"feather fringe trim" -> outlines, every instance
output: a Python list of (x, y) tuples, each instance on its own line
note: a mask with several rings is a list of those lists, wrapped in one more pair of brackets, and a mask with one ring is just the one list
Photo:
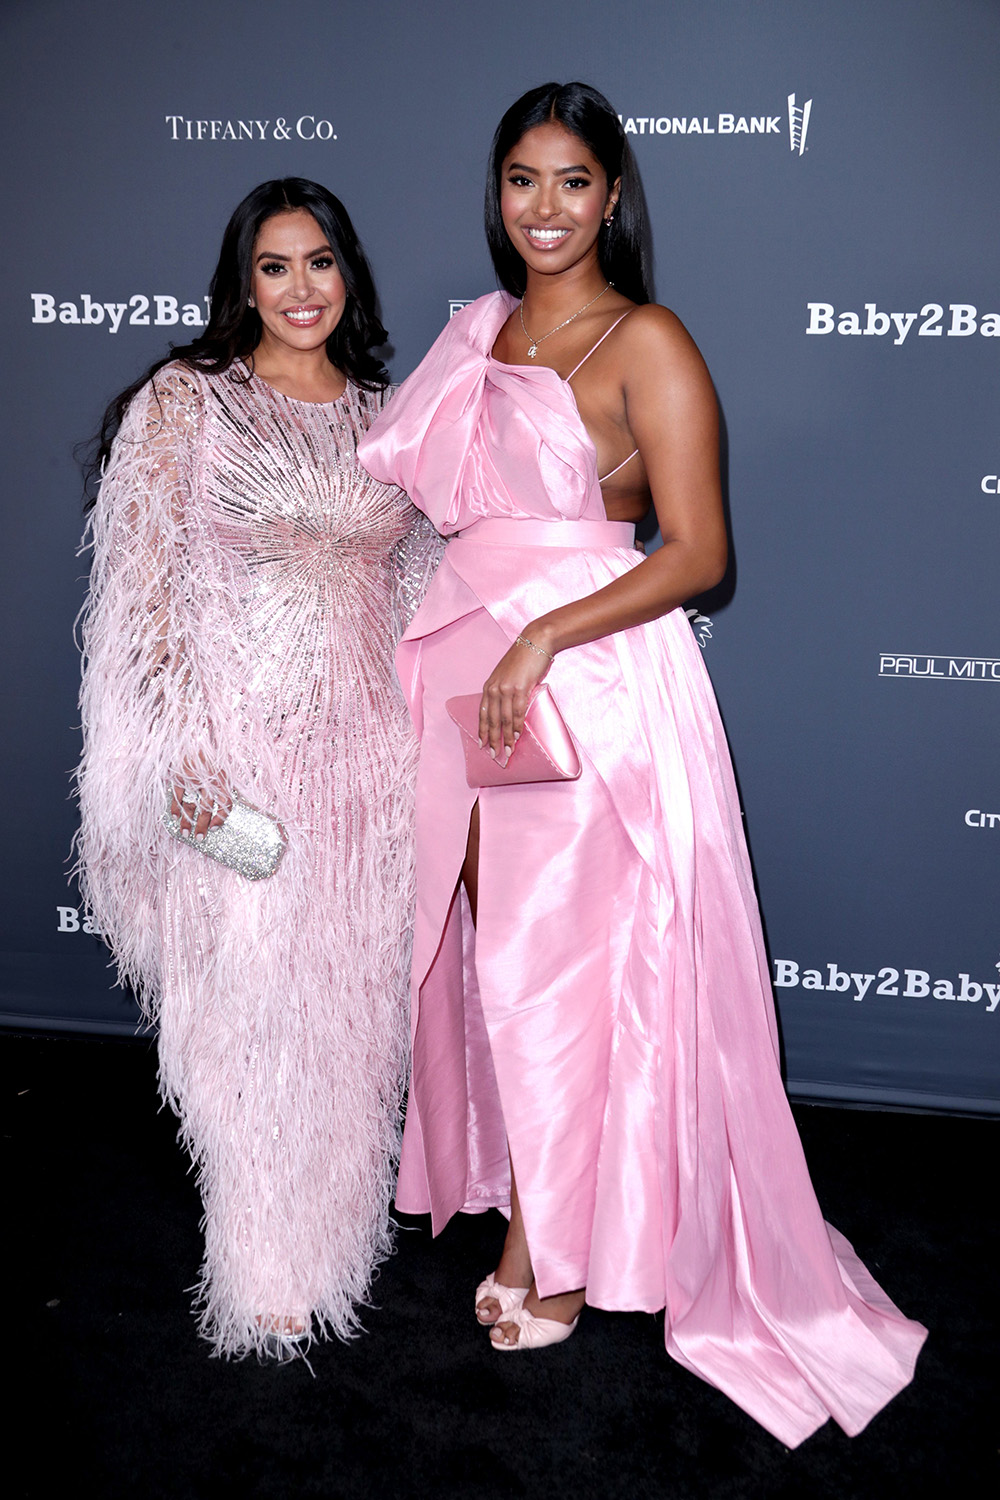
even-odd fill
[[(412, 802), (416, 749), (392, 669), (391, 610), (412, 608), (440, 554), (440, 539), (425, 535), (411, 558), (400, 541), (414, 515), (402, 496), (357, 469), (353, 445), (375, 415), (372, 399), (351, 390), (341, 429), (306, 413), (295, 431), (277, 396), (171, 365), (133, 401), (120, 432), (91, 522), (92, 583), (82, 623), (84, 754), (76, 776), (81, 812), (76, 866), (85, 903), (114, 949), (120, 980), (134, 987), (147, 1017), (160, 1023), (160, 1089), (180, 1117), (180, 1134), (195, 1164), (204, 1203), (205, 1259), (196, 1295), (200, 1331), (223, 1357), (264, 1351), (271, 1318), (302, 1317), (317, 1337), (356, 1333), (374, 1268), (392, 1250), (389, 1219), (408, 1046), (409, 925), (413, 899)], [(367, 527), (358, 565), (337, 583), (353, 592), (327, 611), (297, 595), (283, 612), (269, 595), (264, 630), (247, 623), (256, 585), (239, 550), (223, 543), (203, 504), (204, 468), (213, 462), (235, 474), (262, 513), (277, 493), (286, 505), (290, 474), (318, 475), (326, 488), (303, 503), (358, 514)], [(180, 778), (229, 785), (285, 823), (290, 844), (274, 878), (251, 884), (170, 838), (161, 823), (168, 789)]]

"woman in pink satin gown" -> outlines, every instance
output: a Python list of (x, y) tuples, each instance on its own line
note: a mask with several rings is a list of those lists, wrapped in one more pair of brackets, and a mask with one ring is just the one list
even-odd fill
[[(725, 563), (714, 392), (699, 353), (676, 317), (649, 302), (641, 251), (645, 230), (637, 173), (617, 116), (603, 97), (582, 84), (547, 85), (524, 96), (504, 115), (494, 140), (487, 192), (487, 233), (503, 291), (480, 299), (455, 317), (358, 448), (375, 477), (401, 485), (451, 541), (429, 592), (396, 656), (421, 744), (417, 797), (418, 899), (414, 947), (412, 1080), (396, 1204), (406, 1212), (430, 1212), (436, 1233), (456, 1210), (511, 1209), (500, 1265), (477, 1291), (476, 1314), (499, 1352), (521, 1351), (567, 1337), (582, 1308), (665, 1310), (665, 1346), (676, 1360), (727, 1393), (782, 1441), (795, 1446), (830, 1416), (854, 1434), (910, 1379), (925, 1331), (896, 1311), (840, 1235), (822, 1220), (781, 1083), (772, 996), (733, 774), (710, 682), (681, 605), (720, 579)], [(470, 788), (447, 698), (481, 694), (481, 737), (503, 762), (516, 742), (531, 694), (544, 677), (575, 740), (583, 767), (579, 780)], [(633, 548), (634, 525), (653, 501), (664, 545), (645, 560)]]

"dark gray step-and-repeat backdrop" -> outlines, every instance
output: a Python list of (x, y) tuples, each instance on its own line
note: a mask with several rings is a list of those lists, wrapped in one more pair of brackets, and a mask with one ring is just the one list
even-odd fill
[(65, 876), (74, 819), (67, 774), (77, 755), (74, 619), (85, 590), (76, 443), (93, 431), (105, 402), (168, 345), (199, 327), (222, 228), (235, 202), (260, 179), (296, 173), (321, 180), (345, 200), (374, 261), (398, 380), (413, 367), (452, 310), (494, 286), (480, 225), (484, 166), (494, 123), (518, 93), (549, 78), (591, 80), (616, 103), (638, 158), (655, 230), (657, 296), (681, 315), (709, 360), (724, 416), (735, 568), (726, 587), (691, 611), (731, 737), (766, 923), (791, 1092), (801, 1096), (989, 1111), (1000, 1110), (1000, 782), (996, 755), (1000, 683), (997, 570), (1000, 512), (998, 194), (1000, 7), (995, 0), (652, 0), (477, 3), (179, 0), (160, 7), (135, 0), (8, 0), (1, 17), (6, 227), (3, 610), (5, 856), (0, 941), (0, 1021), (15, 1028), (132, 1031), (137, 1017)]

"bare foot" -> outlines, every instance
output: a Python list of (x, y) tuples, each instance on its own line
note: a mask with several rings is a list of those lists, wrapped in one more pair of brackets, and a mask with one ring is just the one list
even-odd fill
[[(533, 1280), (533, 1273), (515, 1184), (512, 1175), (511, 1216), (500, 1261), (494, 1273), (495, 1280), (507, 1287), (516, 1288), (531, 1287)], [(493, 1326), (504, 1311), (495, 1297), (486, 1297), (476, 1305), (477, 1319), (485, 1326)]]
[[(507, 1287), (529, 1287), (523, 1306), (536, 1317), (571, 1324), (579, 1314), (585, 1299), (585, 1288), (542, 1299), (538, 1298), (513, 1169), (511, 1162), (511, 1215), (502, 1255), (494, 1275), (496, 1281)], [(518, 1343), (520, 1330), (516, 1324), (500, 1320), (504, 1311), (495, 1297), (485, 1297), (477, 1305), (476, 1312), (480, 1323), (491, 1328), (490, 1338), (495, 1342), (510, 1345)]]

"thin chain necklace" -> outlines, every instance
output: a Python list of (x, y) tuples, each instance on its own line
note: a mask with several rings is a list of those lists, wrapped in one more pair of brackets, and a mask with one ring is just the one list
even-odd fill
[(600, 293), (599, 293), (570, 317), (536, 340), (532, 339), (525, 326), (523, 315), (523, 296), (519, 305), (519, 316), (522, 330), (529, 344), (529, 348), (527, 352), (529, 359), (535, 359), (539, 344), (576, 319), (611, 288), (612, 283), (608, 282)]

